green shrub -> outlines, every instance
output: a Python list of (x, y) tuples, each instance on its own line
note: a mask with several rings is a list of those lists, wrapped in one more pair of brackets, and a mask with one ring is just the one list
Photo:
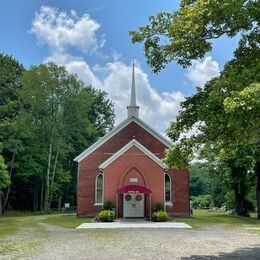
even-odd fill
[(156, 222), (164, 222), (169, 220), (170, 218), (170, 217), (167, 212), (161, 210), (161, 211), (154, 212), (152, 215), (152, 220)]
[(212, 198), (211, 195), (201, 195), (197, 196), (191, 196), (192, 204), (192, 206), (194, 209), (198, 209), (209, 208), (212, 202)]
[(113, 222), (115, 218), (115, 212), (110, 210), (103, 210), (100, 212), (99, 213), (96, 219), (96, 220), (104, 222)]
[(227, 210), (233, 210), (235, 207), (235, 196), (233, 191), (228, 191), (225, 195), (225, 201), (224, 205), (226, 206)]
[(115, 204), (109, 200), (105, 202), (104, 202), (103, 206), (103, 210), (113, 210), (111, 209), (115, 208)]
[(154, 211), (159, 212), (159, 211), (163, 211), (164, 209), (164, 207), (162, 203), (157, 203), (155, 206), (155, 207)]

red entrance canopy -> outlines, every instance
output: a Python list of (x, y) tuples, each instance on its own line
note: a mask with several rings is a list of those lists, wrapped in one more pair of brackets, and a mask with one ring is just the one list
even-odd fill
[(143, 193), (148, 194), (146, 193), (151, 193), (151, 190), (143, 186), (135, 185), (126, 185), (128, 186), (124, 186), (118, 189), (117, 192), (118, 193), (122, 194), (123, 193)]

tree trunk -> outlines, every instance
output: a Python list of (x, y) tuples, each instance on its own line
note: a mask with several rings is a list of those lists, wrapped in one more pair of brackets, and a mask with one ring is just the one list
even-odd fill
[(35, 179), (34, 178), (33, 187), (34, 185), (33, 194), (33, 212), (36, 212), (36, 203), (35, 202), (36, 198), (35, 185), (36, 187), (35, 183)]
[(51, 178), (50, 189), (50, 198), (49, 202), (50, 204), (53, 198), (53, 185), (55, 177), (57, 165), (58, 159), (60, 148), (60, 142), (59, 142), (56, 155), (55, 158), (53, 170)]
[[(10, 179), (11, 179), (13, 172), (14, 167), (14, 163), (16, 155), (16, 147), (15, 150), (13, 153), (11, 163), (11, 167), (9, 173)], [(5, 197), (3, 209), (6, 209), (7, 207), (9, 196), (11, 188), (11, 183), (8, 187), (7, 192)]]
[(38, 180), (35, 176), (34, 179), (34, 185), (33, 200), (33, 209), (35, 213), (38, 209)]
[(241, 207), (241, 198), (239, 190), (238, 184), (234, 186), (235, 202), (235, 213), (240, 216), (241, 214), (242, 216)]
[(245, 168), (241, 167), (236, 167), (238, 166), (231, 165), (231, 170), (232, 175), (231, 176), (234, 182), (233, 183), (233, 188), (235, 196), (235, 213), (240, 216), (249, 216), (247, 207), (245, 203), (245, 198), (247, 190), (246, 187), (246, 172)]
[(256, 163), (256, 170), (255, 168), (256, 174), (256, 193), (257, 209), (257, 218), (260, 219), (260, 163), (258, 160)]
[(55, 176), (57, 165), (58, 158), (59, 154), (60, 146), (59, 144), (58, 148), (55, 158), (54, 166), (52, 174), (51, 183), (51, 188), (53, 185)]
[[(40, 199), (40, 211), (43, 211), (44, 207), (44, 172), (42, 172), (41, 177), (41, 184)], [(45, 135), (44, 128), (42, 128), (42, 150), (45, 151)]]
[(3, 208), (2, 199), (2, 195), (0, 191), (0, 216), (2, 216), (3, 212)]
[(41, 182), (41, 187), (40, 202), (40, 209), (42, 212), (43, 208), (43, 203), (44, 199), (43, 201), (44, 186), (43, 176), (42, 175)]
[(62, 202), (61, 196), (59, 196), (58, 205), (58, 210), (61, 211), (61, 200)]
[(45, 192), (44, 205), (44, 209), (46, 212), (49, 208), (49, 204), (50, 182), (50, 174), (51, 162), (52, 154), (53, 140), (53, 136), (49, 145), (48, 161), (48, 165), (46, 175), (46, 183)]
[(240, 216), (248, 216), (248, 213), (244, 206), (245, 198), (246, 193), (243, 181), (242, 179), (238, 184), (234, 186), (235, 197), (235, 201), (236, 205), (235, 210), (236, 214)]

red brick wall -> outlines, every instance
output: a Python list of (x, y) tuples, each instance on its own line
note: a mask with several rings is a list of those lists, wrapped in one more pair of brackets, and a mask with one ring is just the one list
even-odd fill
[[(78, 216), (94, 216), (100, 209), (100, 207), (94, 206), (95, 200), (95, 181), (96, 177), (99, 172), (98, 166), (134, 138), (157, 156), (157, 157), (162, 158), (164, 154), (165, 147), (166, 146), (141, 127), (132, 121), (130, 124), (112, 137), (105, 143), (98, 148), (79, 163), (79, 172), (77, 192), (77, 212)], [(170, 172), (173, 182), (173, 189), (177, 188), (173, 193), (173, 199), (176, 204), (176, 208), (173, 208), (174, 214), (184, 215), (188, 215), (188, 210), (187, 205), (189, 204), (188, 195), (189, 197), (188, 173), (184, 171), (183, 173), (173, 170)], [(134, 159), (126, 163), (120, 167), (125, 167), (124, 171), (130, 170), (134, 167), (133, 163)], [(146, 167), (140, 167), (140, 161), (137, 168), (141, 173), (146, 172)], [(161, 191), (157, 190), (157, 194), (155, 190), (152, 196), (161, 198)], [(155, 167), (160, 167), (154, 163), (153, 168), (159, 170)], [(122, 180), (117, 179), (117, 185)], [(145, 182), (149, 183), (151, 177)], [(135, 158), (135, 160), (141, 160), (141, 158)], [(149, 158), (149, 160), (149, 166), (151, 163)], [(105, 191), (107, 188), (105, 183), (105, 185)], [(106, 196), (107, 192), (105, 192), (104, 196)], [(106, 201), (108, 197), (105, 197)], [(161, 188), (160, 184), (158, 184)]]
[(172, 215), (185, 216), (189, 216), (190, 211), (189, 192), (189, 175), (188, 170), (177, 170), (173, 169), (168, 172), (168, 173), (171, 177), (172, 181), (172, 200), (173, 204), (172, 206), (168, 206), (166, 207), (167, 211), (168, 212)]
[[(153, 209), (156, 203), (163, 203), (164, 199), (164, 171), (161, 167), (142, 152), (136, 147), (132, 147), (123, 154), (112, 163), (108, 167), (104, 169), (104, 201), (110, 200), (116, 204), (116, 198), (117, 194), (116, 192), (118, 188), (127, 185), (137, 185), (144, 186), (152, 190), (152, 207)], [(138, 177), (138, 183), (130, 183), (130, 177)]]

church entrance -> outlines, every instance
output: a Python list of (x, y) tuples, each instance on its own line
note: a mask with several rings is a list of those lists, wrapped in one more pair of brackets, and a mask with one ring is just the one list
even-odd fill
[[(128, 185), (122, 187), (117, 190), (117, 193), (120, 195), (116, 197), (116, 199), (117, 217), (142, 218), (149, 216), (151, 217), (151, 190), (143, 186), (135, 185)], [(147, 205), (145, 204), (149, 203), (150, 213), (148, 213)], [(145, 196), (149, 194), (149, 199)]]
[(143, 193), (139, 193), (135, 194), (124, 193), (123, 200), (124, 200), (123, 205), (123, 217), (144, 217), (144, 195)]

